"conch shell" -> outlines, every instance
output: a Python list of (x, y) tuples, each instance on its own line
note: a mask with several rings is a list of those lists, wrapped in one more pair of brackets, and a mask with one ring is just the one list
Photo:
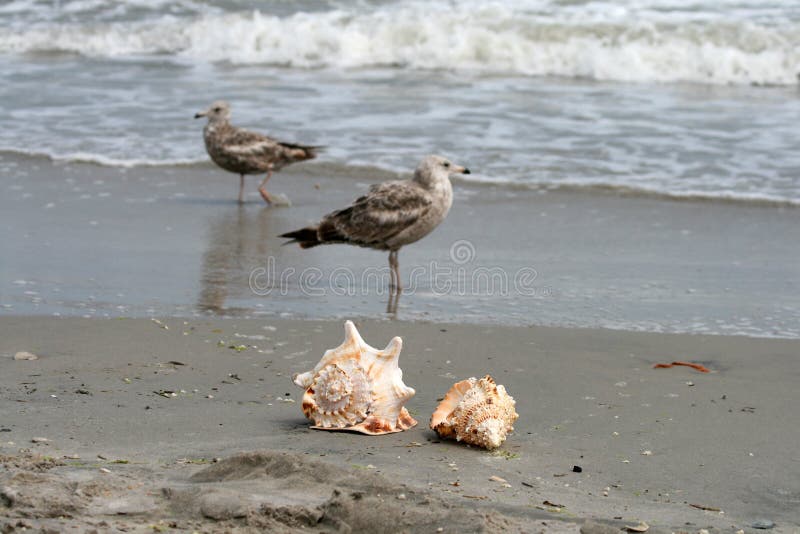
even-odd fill
[(397, 366), (403, 340), (399, 337), (394, 337), (384, 350), (378, 350), (366, 344), (351, 321), (345, 321), (345, 341), (338, 347), (327, 351), (312, 371), (296, 375), (292, 378), (296, 385), (305, 388), (302, 404), (303, 413), (314, 422), (314, 429), (351, 431), (374, 435), (404, 431), (418, 424), (402, 405), (415, 395), (415, 390), (405, 385), (402, 380), (402, 370)]
[(448, 392), (433, 414), (430, 423), (430, 428), (438, 433), (440, 437), (453, 439), (488, 449), (497, 448), (504, 442), (508, 433), (513, 431), (513, 424), (519, 416), (514, 409), (515, 402), (502, 385), (497, 385), (491, 376), (487, 375), (479, 380), (473, 377), (456, 383)]

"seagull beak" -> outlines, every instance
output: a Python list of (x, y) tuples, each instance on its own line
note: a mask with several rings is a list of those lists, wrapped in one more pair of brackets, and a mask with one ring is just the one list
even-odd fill
[(463, 174), (471, 174), (471, 172), (468, 168), (459, 166), (455, 166), (455, 167), (452, 172)]
[(207, 112), (199, 112), (194, 115), (194, 118), (197, 119), (203, 117), (205, 117), (207, 114)]

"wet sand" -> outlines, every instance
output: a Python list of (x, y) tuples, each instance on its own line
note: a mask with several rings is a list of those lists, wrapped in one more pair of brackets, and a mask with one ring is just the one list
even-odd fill
[[(41, 158), (0, 157), (0, 315), (154, 316), (285, 316), (317, 319), (383, 316), (389, 279), (387, 253), (340, 245), (303, 250), (285, 245), (278, 235), (316, 221), (324, 213), (347, 204), (374, 183), (398, 176), (353, 169), (345, 176), (321, 164), (309, 163), (288, 168), (270, 180), (270, 192), (289, 195), (293, 207), (268, 209), (256, 192), (258, 177), (248, 177), (246, 206), (237, 206), (238, 178), (213, 166), (115, 168), (86, 164), (60, 164)], [(800, 338), (800, 209), (731, 203), (666, 201), (662, 199), (567, 191), (539, 191), (455, 183), (454, 206), (445, 222), (425, 239), (401, 250), (399, 260), (406, 292), (400, 302), (399, 317), (406, 320), (583, 327), (649, 331), (733, 334)], [(417, 161), (398, 171), (406, 177)], [(254, 284), (267, 290), (254, 292), (250, 283), (255, 272)]]
[[(106, 319), (2, 317), (0, 325), (0, 524), (126, 531), (241, 529), (353, 531), (379, 520), (409, 531), (459, 531), (576, 532), (589, 518), (617, 526), (646, 521), (654, 532), (747, 531), (758, 518), (775, 522), (774, 532), (798, 532), (800, 496), (798, 444), (800, 429), (793, 421), (800, 364), (798, 341), (551, 328), (370, 321), (356, 323), (367, 342), (381, 347), (397, 334), (405, 340), (400, 362), (406, 383), (418, 391), (407, 407), (421, 424), (406, 432), (377, 437), (310, 430), (297, 402), (302, 392), (289, 381), (293, 373), (310, 369), (325, 349), (338, 345), (343, 337), (342, 322), (276, 319)], [(440, 440), (425, 426), (437, 400), (456, 379), (491, 373), (516, 398), (519, 417), (515, 432), (498, 452), (491, 453)], [(653, 369), (654, 362), (699, 361), (712, 370), (708, 375), (685, 367)], [(17, 351), (29, 351), (41, 357), (31, 362), (12, 359)], [(510, 487), (489, 479), (493, 476), (504, 478)]]

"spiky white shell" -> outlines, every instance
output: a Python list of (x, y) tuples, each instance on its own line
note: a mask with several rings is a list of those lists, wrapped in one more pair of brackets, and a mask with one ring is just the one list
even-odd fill
[(442, 438), (450, 438), (467, 443), (489, 449), (497, 448), (505, 441), (507, 434), (513, 431), (513, 424), (518, 417), (515, 408), (515, 402), (502, 385), (497, 385), (491, 376), (487, 375), (479, 380), (473, 377), (456, 383), (448, 392), (433, 414), (430, 423), (430, 428), (437, 432)]
[(293, 383), (305, 389), (302, 405), (303, 413), (315, 423), (313, 428), (354, 431), (374, 435), (401, 431), (412, 427), (417, 424), (403, 405), (415, 394), (414, 390), (403, 383), (398, 361), (402, 345), (402, 339), (396, 336), (382, 352), (366, 344), (351, 321), (345, 321), (345, 341), (338, 347), (327, 351), (312, 371), (295, 375)]

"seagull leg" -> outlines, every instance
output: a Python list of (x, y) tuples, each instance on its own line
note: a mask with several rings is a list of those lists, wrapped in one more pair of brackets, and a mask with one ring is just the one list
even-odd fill
[(272, 176), (272, 170), (270, 169), (267, 175), (262, 182), (259, 187), (259, 192), (267, 204), (272, 204), (274, 201), (271, 195), (266, 191), (265, 186), (267, 182)]
[(389, 299), (387, 305), (386, 313), (389, 315), (396, 315), (397, 311), (398, 301), (397, 296), (393, 292), (389, 294)]
[(397, 307), (395, 296), (396, 296), (396, 290), (397, 284), (395, 276), (394, 261), (395, 251), (390, 251), (389, 257), (390, 277), (389, 292), (389, 296), (386, 313), (389, 314), (395, 314)]
[(389, 300), (387, 306), (387, 314), (396, 314), (399, 301), (400, 294), (402, 290), (399, 272), (398, 251), (391, 251), (389, 256), (390, 274), (390, 289)]
[(398, 295), (402, 290), (402, 288), (399, 271), (398, 251), (391, 251), (389, 256), (389, 260), (391, 275), (391, 287)]
[(389, 286), (390, 290), (390, 299), (393, 294), (396, 286), (394, 266), (394, 251), (390, 251), (389, 257), (388, 258), (390, 270), (390, 282)]
[(243, 193), (245, 181), (245, 177), (243, 173), (240, 176), (240, 189), (238, 199), (239, 204), (243, 204), (244, 202), (243, 197)]

